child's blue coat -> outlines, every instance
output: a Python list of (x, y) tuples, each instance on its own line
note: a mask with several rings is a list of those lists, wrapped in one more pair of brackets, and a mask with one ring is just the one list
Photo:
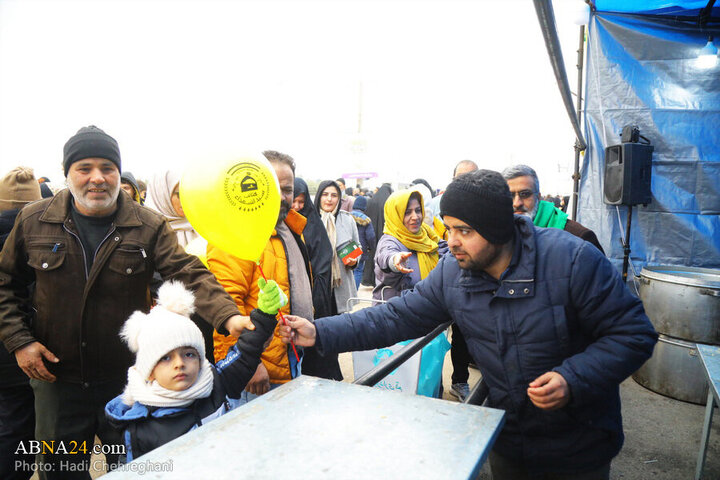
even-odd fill
[(123, 430), (128, 462), (220, 416), (229, 410), (227, 398), (238, 398), (256, 371), (265, 342), (274, 330), (276, 323), (275, 318), (255, 310), (250, 314), (256, 329), (252, 331), (245, 330), (223, 360), (213, 367), (214, 380), (211, 396), (196, 400), (186, 407), (152, 407), (136, 402), (131, 407), (122, 402), (122, 396), (116, 397), (106, 405), (105, 412), (112, 425)]

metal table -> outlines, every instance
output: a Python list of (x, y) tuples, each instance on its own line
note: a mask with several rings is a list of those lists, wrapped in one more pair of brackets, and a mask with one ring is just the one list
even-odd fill
[[(142, 468), (145, 478), (255, 478), (331, 479), (358, 478), (468, 479), (476, 477), (504, 423), (505, 411), (380, 390), (374, 388), (302, 376), (161, 447), (124, 466), (125, 470), (108, 473), (107, 479), (135, 478)], [(165, 471), (152, 471), (165, 464)]]
[(708, 383), (709, 389), (706, 407), (700, 450), (698, 457), (696, 469), (695, 480), (700, 480), (702, 476), (712, 421), (713, 414), (715, 405), (720, 405), (720, 347), (711, 345), (697, 344), (697, 348)]

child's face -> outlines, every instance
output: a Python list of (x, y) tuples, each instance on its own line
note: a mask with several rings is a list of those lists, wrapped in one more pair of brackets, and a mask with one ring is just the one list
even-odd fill
[(160, 386), (169, 390), (176, 391), (180, 391), (185, 390), (194, 384), (197, 379), (200, 367), (200, 358), (197, 350), (192, 347), (179, 347), (162, 356), (153, 369), (148, 380), (151, 381), (156, 380)]

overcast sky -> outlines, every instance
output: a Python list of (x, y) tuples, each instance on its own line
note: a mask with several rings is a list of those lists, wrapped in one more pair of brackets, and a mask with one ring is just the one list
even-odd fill
[[(528, 163), (539, 171), (543, 193), (570, 193), (574, 136), (557, 88), (531, 0), (326, 1), (98, 0), (0, 0), (0, 175), (16, 165), (29, 165), (55, 181), (62, 180), (62, 146), (80, 127), (95, 123), (119, 141), (124, 169), (146, 179), (156, 170), (181, 167), (189, 161), (212, 163), (214, 159), (248, 151), (275, 149), (295, 157), (299, 175), (309, 179), (333, 178), (349, 172), (378, 172), (382, 180), (407, 181), (423, 176), (439, 189), (449, 181), (455, 162), (469, 157), (482, 167), (499, 170), (514, 163)], [(555, 0), (556, 17), (571, 86), (575, 90), (578, 26), (572, 21), (583, 0)]]

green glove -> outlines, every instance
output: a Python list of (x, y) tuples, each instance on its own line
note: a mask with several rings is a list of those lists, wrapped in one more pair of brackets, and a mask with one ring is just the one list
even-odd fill
[(261, 277), (258, 281), (258, 285), (260, 288), (260, 293), (258, 299), (258, 308), (264, 313), (275, 316), (282, 307), (286, 305), (288, 301), (287, 297), (274, 280), (267, 282)]

